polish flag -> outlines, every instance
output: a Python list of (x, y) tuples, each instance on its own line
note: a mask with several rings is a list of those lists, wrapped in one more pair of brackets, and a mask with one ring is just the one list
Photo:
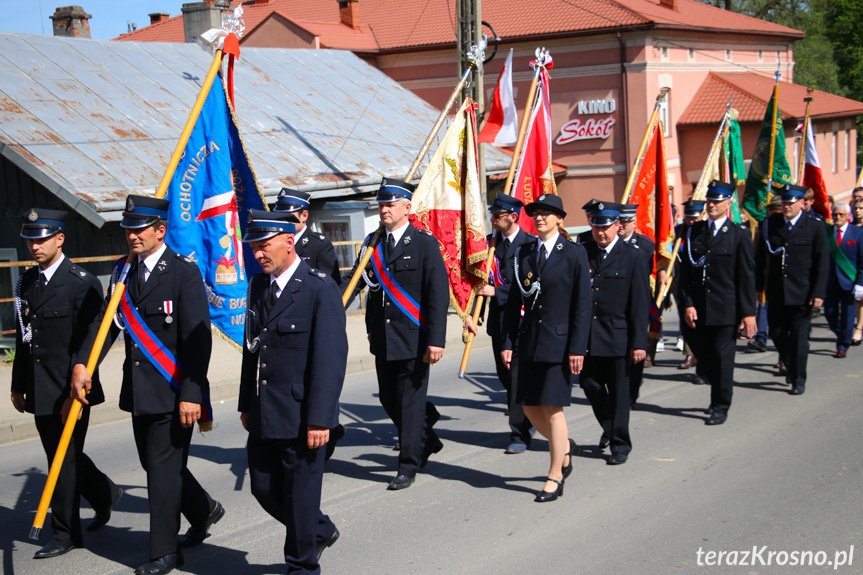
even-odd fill
[(806, 128), (807, 132), (805, 136), (806, 145), (805, 152), (802, 185), (811, 188), (814, 193), (813, 209), (823, 216), (826, 220), (830, 221), (830, 213), (827, 193), (815, 144), (815, 140), (811, 122), (808, 122)]
[(492, 104), (488, 112), (487, 119), (476, 140), (480, 143), (488, 143), (498, 146), (512, 146), (516, 144), (517, 136), (517, 113), (513, 95), (512, 72), (512, 65), (513, 51), (511, 48), (499, 77), (493, 95)]

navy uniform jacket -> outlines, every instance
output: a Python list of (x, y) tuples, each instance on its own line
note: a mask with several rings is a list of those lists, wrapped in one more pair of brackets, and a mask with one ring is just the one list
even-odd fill
[[(528, 243), (537, 241), (535, 236), (520, 229), (504, 253), (503, 248), (503, 239), (498, 234), (498, 240), (496, 245), (495, 254), (499, 261), (500, 273), (506, 285), (495, 286), (495, 293), (490, 304), (490, 314), (489, 318), (488, 329), (499, 329), (502, 325), (502, 316), (512, 289), (519, 289), (513, 286), (514, 278), (513, 260), (518, 247)], [(492, 236), (490, 235), (486, 237), (490, 245)]]
[[(655, 243), (649, 238), (637, 232), (634, 232), (627, 243), (637, 246), (646, 262), (649, 270), (653, 270), (653, 259), (655, 251)], [(649, 273), (648, 275), (648, 282), (649, 280)]]
[(588, 354), (597, 357), (623, 357), (632, 349), (647, 350), (649, 307), (650, 298), (647, 267), (642, 251), (630, 243), (618, 240), (604, 260), (600, 261), (600, 248), (594, 240), (585, 244), (590, 268), (592, 303)]
[(338, 425), (339, 399), (344, 380), (348, 350), (345, 311), (338, 288), (327, 274), (301, 262), (268, 315), (263, 305), (268, 295), (270, 274), (258, 274), (252, 278), (246, 320), (248, 338), (259, 338), (258, 348), (254, 353), (244, 346), (238, 409), (240, 413), (249, 413), (248, 430), (253, 436), (265, 439), (292, 439), (305, 437), (308, 424), (334, 429)]
[[(407, 229), (385, 262), (395, 281), (420, 305), (428, 320), (428, 336), (423, 332), (418, 325), (405, 315), (397, 305), (385, 296), (383, 289), (369, 290), (365, 320), (367, 332), (370, 336), (370, 352), (388, 361), (418, 359), (424, 355), (427, 346), (445, 347), (447, 312), (449, 304), (449, 291), (448, 278), (438, 240), (429, 232), (417, 230), (412, 224), (408, 224)], [(369, 277), (378, 282), (373, 271), (368, 271)], [(358, 282), (356, 291), (365, 286)], [(386, 242), (385, 232), (379, 241)], [(371, 240), (371, 235), (366, 238), (366, 242)]]
[[(767, 301), (779, 305), (808, 305), (812, 298), (824, 299), (825, 295), (829, 264), (829, 254), (824, 224), (803, 211), (789, 234), (783, 214), (775, 214), (765, 219), (761, 226), (766, 226), (770, 245), (777, 254), (770, 254), (765, 242), (763, 230), (758, 236), (756, 250), (756, 292), (765, 292)], [(781, 250), (784, 246), (785, 252), (785, 264), (783, 269), (783, 255)]]
[(341, 284), (341, 275), (338, 260), (336, 256), (333, 244), (322, 234), (313, 231), (307, 227), (305, 232), (295, 245), (295, 251), (305, 262), (309, 266), (324, 272), (334, 280), (338, 286)]
[[(31, 325), (32, 337), (30, 344), (24, 343), (19, 328), (16, 332), (16, 353), (13, 367), (11, 392), (25, 393), (25, 410), (38, 416), (59, 413), (64, 402), (69, 396), (72, 370), (81, 347), (99, 313), (102, 302), (102, 286), (96, 277), (65, 257), (44, 289), (41, 300), (35, 301), (35, 283), (39, 276), (38, 266), (29, 269), (22, 275), (20, 295), (24, 326)], [(91, 405), (102, 403), (104, 398), (97, 371), (93, 378), (92, 389), (87, 399)]]
[[(211, 354), (212, 340), (208, 302), (200, 271), (192, 261), (174, 252), (168, 246), (150, 274), (142, 293), (138, 294), (133, 265), (127, 284), (128, 295), (145, 323), (162, 343), (173, 353), (181, 367), (181, 390), (178, 395), (167, 380), (151, 363), (129, 334), (125, 336), (125, 358), (119, 406), (123, 411), (130, 411), (135, 415), (148, 415), (175, 412), (180, 401), (202, 404), (204, 391), (208, 389), (207, 371)], [(91, 332), (79, 356), (79, 362), (84, 364), (98, 332), (98, 323)], [(119, 333), (119, 328), (113, 322), (102, 356)], [(171, 322), (166, 321), (165, 301), (172, 302)], [(101, 312), (107, 308), (107, 301)]]
[[(863, 285), (863, 228), (848, 223), (842, 239), (840, 249), (857, 271), (856, 278), (851, 278), (846, 275), (832, 257), (830, 262), (827, 289), (832, 292), (839, 290), (852, 291), (855, 285)], [(831, 226), (828, 228), (828, 242), (835, 242), (835, 227)]]
[[(541, 278), (537, 268), (539, 248), (536, 240), (520, 248), (517, 256), (519, 271), (516, 280), (520, 282), (520, 287), (526, 291), (536, 279), (540, 278), (541, 292), (526, 299), (520, 291), (512, 294), (508, 301), (505, 316), (505, 335), (503, 349), (512, 349), (517, 337), (519, 361), (554, 363), (568, 362), (568, 355), (585, 355), (587, 350), (591, 302), (589, 268), (585, 247), (568, 240), (561, 234), (548, 257)], [(524, 306), (524, 319), (520, 318), (522, 302)]]
[[(755, 289), (755, 269), (753, 249), (749, 231), (728, 219), (714, 236), (710, 236), (709, 221), (700, 221), (692, 223), (690, 235), (691, 244), (682, 250), (678, 291), (681, 308), (695, 307), (699, 325), (737, 325), (744, 316), (754, 316), (756, 312)], [(705, 258), (703, 267), (694, 267), (692, 261), (699, 262), (701, 257)]]

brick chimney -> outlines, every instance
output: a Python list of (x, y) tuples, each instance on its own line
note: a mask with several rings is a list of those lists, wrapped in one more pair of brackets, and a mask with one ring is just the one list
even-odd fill
[(231, 12), (231, 8), (229, 0), (203, 0), (205, 1), (182, 4), (182, 10), (184, 29), (184, 38), (187, 43), (196, 41), (201, 34), (212, 28), (221, 28), (222, 12)]
[(150, 25), (152, 25), (160, 22), (167, 21), (170, 17), (170, 13), (151, 13), (147, 15), (150, 17)]
[(677, 11), (678, 9), (678, 0), (660, 0), (660, 5), (673, 10)]
[(55, 36), (59, 36), (81, 38), (91, 38), (91, 34), (89, 20), (92, 16), (84, 11), (81, 6), (57, 7), (54, 14), (49, 18), (53, 20), (53, 31)]
[(343, 24), (355, 30), (360, 29), (359, 8), (359, 0), (338, 0), (339, 5), (340, 21)]

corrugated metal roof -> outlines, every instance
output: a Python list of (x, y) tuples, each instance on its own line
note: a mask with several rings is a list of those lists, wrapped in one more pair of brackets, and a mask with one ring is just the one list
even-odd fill
[[(0, 152), (96, 225), (118, 219), (127, 193), (154, 193), (213, 58), (195, 44), (115, 42), (0, 33)], [(235, 96), (240, 129), (263, 193), (274, 197), (282, 186), (299, 187), (320, 198), (347, 195), (376, 187), (382, 176), (404, 177), (440, 112), (375, 68), (346, 51), (244, 48), (235, 70)], [(507, 155), (487, 145), (488, 171), (507, 170), (510, 161)]]

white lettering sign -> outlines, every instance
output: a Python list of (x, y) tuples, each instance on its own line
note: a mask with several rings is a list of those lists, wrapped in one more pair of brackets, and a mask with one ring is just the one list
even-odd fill
[(578, 101), (578, 114), (609, 114), (616, 111), (616, 99), (607, 99), (605, 100), (594, 100)]
[(607, 139), (611, 134), (611, 130), (616, 121), (614, 118), (607, 118), (602, 120), (588, 119), (583, 125), (581, 119), (576, 118), (563, 125), (555, 144), (561, 145), (580, 140), (595, 139)]

